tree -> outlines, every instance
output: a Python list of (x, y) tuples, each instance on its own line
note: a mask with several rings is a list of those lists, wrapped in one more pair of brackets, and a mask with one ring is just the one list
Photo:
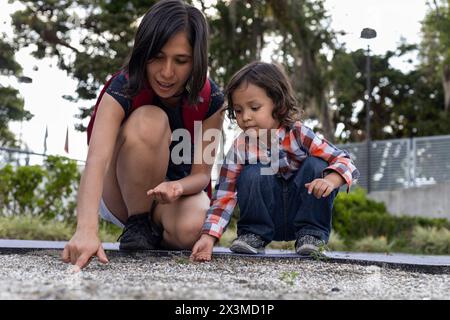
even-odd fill
[(220, 81), (222, 85), (228, 81), (232, 74), (245, 64), (253, 60), (261, 58), (263, 50), (270, 48), (273, 52), (273, 59), (284, 65), (290, 75), (295, 90), (309, 117), (317, 117), (320, 121), (319, 127), (327, 137), (333, 140), (334, 130), (328, 102), (329, 80), (326, 73), (329, 63), (322, 51), (326, 48), (331, 52), (334, 47), (335, 33), (329, 29), (329, 21), (322, 1), (272, 0), (254, 1), (218, 0), (214, 6), (215, 12), (209, 16), (211, 31), (211, 47), (210, 52), (212, 69), (211, 73)]
[(422, 33), (423, 37), (420, 47), (420, 54), (423, 68), (425, 69), (428, 81), (432, 82), (441, 83), (444, 95), (443, 100), (443, 108), (448, 113), (450, 106), (450, 21), (450, 0), (433, 0), (428, 2), (429, 10), (422, 23)]
[[(421, 67), (406, 73), (392, 67), (388, 60), (394, 57), (400, 57), (417, 49), (417, 45), (400, 44), (396, 50), (387, 52), (382, 55), (371, 55), (371, 66), (372, 100), (371, 109), (373, 113), (371, 119), (371, 135), (373, 139), (377, 140), (446, 134), (450, 131), (450, 117), (442, 110), (442, 106), (438, 103), (442, 96), (442, 90), (436, 90), (435, 84), (427, 79), (425, 72)], [(366, 111), (364, 98), (366, 76), (365, 72), (366, 52), (362, 50), (347, 53), (342, 47), (335, 55), (331, 72), (333, 99), (336, 110), (334, 122), (342, 124), (344, 128), (340, 133), (338, 138), (340, 142), (355, 141), (364, 141), (366, 137), (365, 127)]]
[[(36, 58), (51, 57), (57, 56), (58, 60), (58, 66), (79, 82), (74, 96), (66, 95), (65, 98), (72, 101), (87, 100), (96, 98), (99, 87), (104, 84), (107, 77), (119, 69), (123, 65), (132, 45), (134, 35), (138, 20), (156, 0), (133, 0), (129, 1), (119, 0), (112, 1), (100, 0), (89, 1), (85, 0), (71, 0), (65, 1), (44, 0), (40, 1), (21, 1), (25, 6), (24, 10), (17, 11), (12, 16), (16, 42), (22, 47), (36, 45), (32, 53)], [(80, 107), (79, 119), (84, 119), (90, 115), (93, 106)], [(84, 132), (86, 128), (81, 124), (76, 128)]]
[[(324, 133), (328, 136), (333, 137), (333, 126), (330, 120), (327, 96), (327, 80), (324, 72), (327, 61), (321, 51), (325, 45), (332, 46), (333, 33), (328, 28), (327, 18), (322, 1), (305, 0), (301, 1), (283, 0), (275, 1), (264, 0), (260, 1), (250, 0), (241, 1), (231, 0), (218, 0), (208, 7), (201, 1), (192, 1), (207, 13), (211, 31), (211, 43), (210, 58), (211, 74), (222, 86), (228, 81), (231, 75), (247, 62), (260, 58), (270, 39), (281, 38), (279, 43), (270, 42), (274, 51), (293, 76), (294, 86), (311, 115), (317, 114), (321, 120)], [(100, 85), (104, 83), (106, 77), (122, 65), (131, 47), (137, 21), (155, 1), (130, 1), (78, 0), (64, 1), (44, 0), (42, 1), (23, 1), (27, 9), (16, 12), (13, 16), (16, 38), (21, 46), (36, 44), (35, 56), (39, 58), (46, 56), (57, 56), (59, 60), (59, 67), (78, 80), (77, 96), (69, 98), (73, 100), (94, 98)], [(86, 118), (90, 113), (91, 108), (83, 107), (79, 118)]]
[[(17, 147), (17, 141), (13, 133), (9, 129), (7, 124), (11, 121), (22, 121), (31, 119), (32, 115), (28, 111), (24, 110), (24, 101), (20, 96), (18, 90), (10, 86), (5, 86), (0, 83), (0, 146), (5, 147)], [(13, 77), (14, 76), (20, 79), (22, 68), (16, 61), (14, 57), (15, 51), (12, 45), (5, 40), (1, 39), (6, 39), (6, 35), (4, 33), (3, 36), (0, 40), (0, 75)]]

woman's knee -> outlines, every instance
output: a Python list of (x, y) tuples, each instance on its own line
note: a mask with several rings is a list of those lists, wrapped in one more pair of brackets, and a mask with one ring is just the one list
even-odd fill
[(191, 249), (195, 243), (200, 237), (203, 224), (198, 222), (192, 221), (185, 221), (187, 222), (178, 223), (175, 227), (172, 234), (170, 236), (176, 247), (183, 249)]
[[(199, 193), (199, 194), (187, 197), (183, 199), (175, 206), (170, 208), (168, 215), (161, 213), (161, 222), (166, 232), (165, 235), (165, 239), (169, 246), (174, 248), (191, 249), (200, 236), (204, 221), (205, 221), (206, 213), (209, 208), (209, 199), (204, 192)], [(156, 214), (154, 218), (158, 218)], [(169, 209), (167, 206), (165, 209)]]
[(161, 108), (154, 106), (142, 106), (134, 111), (129, 117), (124, 125), (123, 132), (126, 140), (139, 140), (150, 146), (154, 145), (156, 146), (160, 146), (162, 141), (167, 140), (168, 145), (170, 145), (170, 137), (171, 135), (169, 121), (167, 115)]

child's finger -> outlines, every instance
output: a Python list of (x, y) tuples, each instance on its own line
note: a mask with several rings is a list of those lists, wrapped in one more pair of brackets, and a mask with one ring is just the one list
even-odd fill
[(326, 197), (330, 195), (333, 191), (334, 189), (330, 186), (329, 186), (326, 191), (326, 195), (323, 196)]
[(327, 185), (324, 183), (322, 183), (322, 184), (318, 186), (318, 189), (317, 194), (318, 198), (322, 197), (325, 192), (327, 188)]
[(314, 191), (316, 184), (317, 183), (313, 182), (309, 184), (308, 189), (308, 194), (312, 194)]

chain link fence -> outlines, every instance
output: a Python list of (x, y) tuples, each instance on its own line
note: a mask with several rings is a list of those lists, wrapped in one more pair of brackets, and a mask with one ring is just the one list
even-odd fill
[[(10, 148), (0, 147), (0, 168), (4, 167), (6, 164), (10, 164), (14, 166), (43, 165), (44, 161), (48, 156), (47, 154), (37, 153), (33, 152), (29, 150), (25, 150)], [(72, 159), (77, 162), (79, 168), (83, 168), (86, 162), (82, 160)]]
[[(368, 178), (370, 174), (370, 191), (383, 191), (407, 188), (433, 184), (450, 180), (450, 135), (441, 136), (423, 137), (407, 139), (399, 139), (376, 141), (371, 142), (370, 151), (370, 157), (366, 142), (336, 145), (340, 148), (347, 150), (351, 155), (354, 162), (361, 174), (359, 179), (355, 185), (368, 189)], [(42, 164), (47, 155), (15, 149), (0, 148), (1, 167), (8, 163), (14, 164), (19, 166), (26, 165)], [(77, 160), (80, 168), (84, 166), (84, 161)], [(370, 159), (370, 168), (368, 168), (368, 159)]]
[[(368, 177), (370, 174), (370, 191), (383, 191), (407, 188), (433, 184), (446, 181), (450, 181), (450, 135), (441, 136), (423, 137), (407, 139), (399, 139), (376, 141), (372, 142), (370, 148), (370, 157), (366, 142), (337, 145), (340, 149), (345, 149), (350, 153), (355, 164), (360, 171), (361, 176), (356, 184), (366, 189), (368, 188)], [(370, 173), (369, 175), (368, 160), (370, 158)]]

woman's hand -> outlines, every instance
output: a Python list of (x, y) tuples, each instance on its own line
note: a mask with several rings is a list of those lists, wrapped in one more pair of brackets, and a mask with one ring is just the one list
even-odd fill
[(108, 263), (108, 260), (103, 248), (100, 240), (97, 233), (91, 231), (77, 230), (71, 239), (66, 245), (63, 251), (62, 256), (62, 260), (67, 263), (71, 262), (70, 263), (79, 267), (80, 269), (86, 267), (89, 263), (92, 256), (97, 256), (101, 263)]
[(147, 195), (153, 196), (158, 203), (162, 204), (166, 204), (171, 203), (178, 199), (183, 193), (183, 187), (179, 182), (175, 181), (167, 181), (163, 182), (154, 188), (147, 191)]
[(197, 261), (202, 262), (211, 260), (212, 253), (215, 241), (217, 240), (216, 238), (212, 236), (207, 234), (203, 234), (193, 247), (192, 252), (190, 258), (191, 261)]

